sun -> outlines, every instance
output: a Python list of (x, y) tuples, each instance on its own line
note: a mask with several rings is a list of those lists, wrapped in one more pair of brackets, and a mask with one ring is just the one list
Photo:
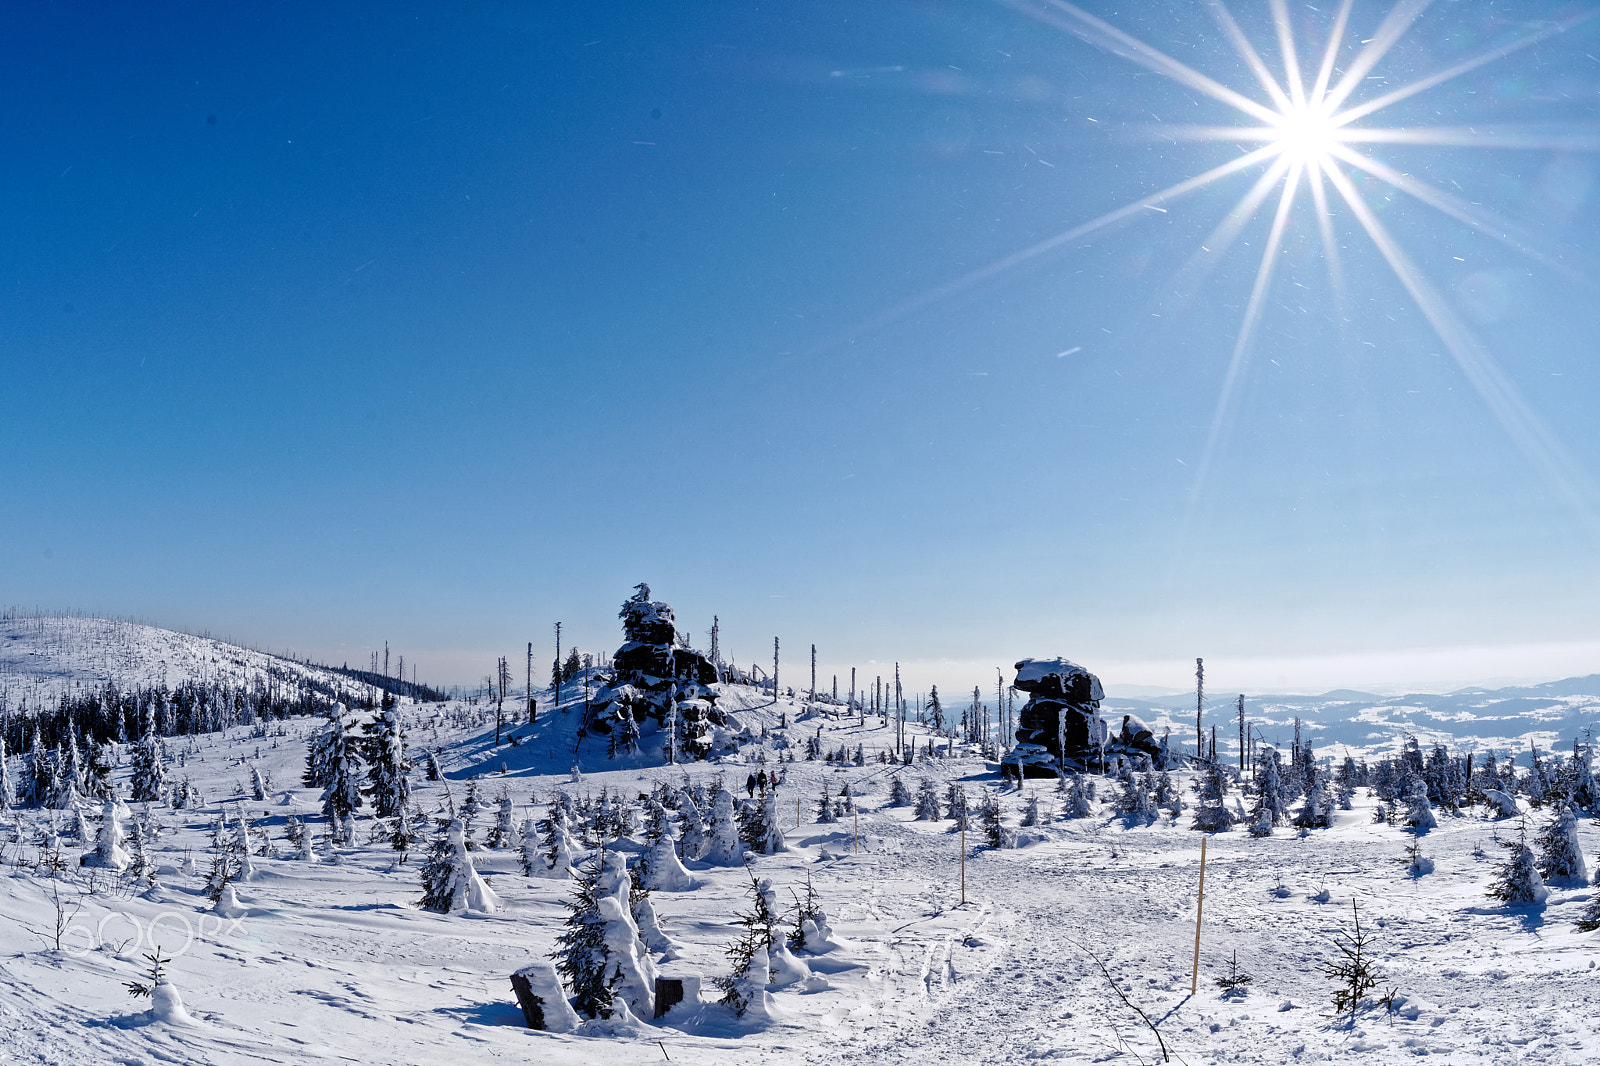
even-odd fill
[[(1272, 219), (1218, 398), (1190, 497), (1191, 512), (1202, 495), (1223, 426), (1229, 420), (1270, 292), (1292, 213), (1310, 208), (1333, 290), (1343, 300), (1345, 285), (1337, 224), (1364, 232), (1450, 353), (1466, 379), (1555, 497), (1565, 500), (1600, 543), (1600, 488), (1551, 433), (1492, 356), (1384, 223), (1356, 179), (1387, 186), (1558, 272), (1572, 276), (1572, 250), (1548, 250), (1522, 227), (1448, 190), (1396, 169), (1363, 149), (1386, 144), (1508, 150), (1600, 152), (1600, 130), (1590, 126), (1564, 130), (1540, 127), (1371, 126), (1362, 120), (1600, 16), (1600, 7), (1572, 12), (1561, 18), (1527, 23), (1504, 43), (1485, 48), (1435, 72), (1398, 84), (1373, 73), (1429, 7), (1429, 0), (1395, 0), (1367, 35), (1350, 32), (1354, 0), (1338, 0), (1321, 43), (1297, 39), (1287, 0), (1268, 0), (1278, 63), (1270, 65), (1221, 0), (1201, 0), (1223, 37), (1249, 70), (1255, 84), (1226, 85), (1067, 0), (994, 0), (1000, 4), (1153, 72), (1238, 113), (1241, 125), (1201, 126), (1159, 123), (1145, 130), (1157, 142), (1208, 141), (1254, 147), (1221, 164), (1044, 239), (905, 301), (854, 330), (881, 326), (1123, 222), (1167, 211), (1170, 203), (1231, 176), (1265, 167), (1264, 171), (1201, 246), (1214, 260), (1234, 247), (1252, 219), (1265, 215)], [(1368, 81), (1378, 81), (1386, 90), (1367, 97)], [(1301, 54), (1316, 60), (1302, 69)]]
[(1346, 139), (1344, 128), (1322, 103), (1308, 102), (1293, 105), (1278, 114), (1279, 121), (1268, 128), (1269, 142), (1277, 148), (1281, 156), (1304, 167), (1331, 165), (1334, 156)]

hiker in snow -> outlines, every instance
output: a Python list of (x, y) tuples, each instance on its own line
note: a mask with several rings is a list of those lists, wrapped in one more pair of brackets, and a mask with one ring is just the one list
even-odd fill
[(757, 781), (756, 777), (753, 773), (747, 776), (746, 788), (748, 796), (753, 798)]

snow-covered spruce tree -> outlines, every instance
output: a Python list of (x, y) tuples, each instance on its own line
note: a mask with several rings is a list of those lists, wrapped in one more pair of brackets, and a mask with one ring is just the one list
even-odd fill
[(164, 802), (167, 786), (168, 771), (164, 759), (160, 738), (150, 731), (133, 746), (131, 755), (130, 798), (136, 802)]
[(1088, 817), (1091, 812), (1089, 795), (1082, 775), (1074, 773), (1067, 788), (1063, 812), (1063, 818), (1074, 819)]
[(10, 810), (17, 802), (17, 796), (10, 768), (10, 763), (3, 736), (0, 736), (0, 811)]
[(265, 801), (266, 797), (266, 785), (258, 767), (253, 762), (250, 766), (251, 784), (250, 788), (252, 799), (258, 802)]
[(1548, 896), (1549, 891), (1544, 885), (1537, 868), (1533, 854), (1526, 842), (1526, 828), (1524, 824), (1517, 839), (1500, 841), (1501, 845), (1507, 852), (1507, 858), (1495, 866), (1495, 876), (1486, 892), (1489, 896), (1512, 907), (1518, 907), (1542, 904)]
[(1592, 768), (1593, 752), (1592, 746), (1580, 745), (1575, 742), (1573, 756), (1569, 762), (1572, 780), (1569, 792), (1571, 805), (1578, 810), (1600, 815), (1600, 785)]
[(889, 806), (898, 807), (910, 806), (914, 803), (912, 795), (900, 776), (896, 775), (891, 778), (889, 801)]
[(494, 913), (498, 900), (475, 870), (464, 843), (463, 828), (459, 819), (452, 819), (440, 827), (430, 847), (430, 852), (421, 872), (424, 891), (422, 907), (441, 913), (455, 913), (463, 911)]
[(644, 842), (647, 847), (652, 847), (664, 836), (668, 835), (671, 830), (670, 818), (667, 809), (655, 796), (646, 801), (646, 814), (643, 832)]
[(519, 843), (516, 838), (516, 831), (513, 823), (514, 813), (512, 800), (503, 790), (496, 802), (495, 819), (484, 841), (484, 847), (491, 849), (501, 849), (517, 847)]
[(645, 887), (650, 890), (671, 891), (686, 891), (694, 886), (693, 879), (682, 863), (678, 855), (670, 825), (650, 848), (644, 859), (645, 872)]
[(1266, 804), (1264, 795), (1258, 792), (1248, 813), (1249, 831), (1252, 836), (1259, 838), (1271, 836), (1274, 825), (1270, 809)]
[(833, 800), (829, 793), (826, 783), (824, 783), (822, 794), (817, 804), (817, 810), (816, 821), (825, 824), (832, 824), (838, 821)]
[[(605, 924), (603, 935), (607, 952), (607, 982), (614, 995), (613, 1003), (625, 1004), (636, 1017), (648, 1019), (654, 1015), (655, 968), (634, 917), (634, 887), (624, 855), (616, 852), (603, 852), (601, 862), (601, 871), (596, 886), (596, 900), (600, 916)], [(649, 909), (650, 920), (654, 921), (653, 909)]]
[(401, 853), (401, 862), (406, 862), (406, 854), (421, 837), (416, 828), (417, 821), (421, 818), (421, 811), (415, 819), (407, 807), (401, 807), (391, 820), (387, 836), (392, 849)]
[[(1577, 921), (1577, 926), (1581, 931), (1590, 932), (1600, 929), (1600, 891), (1596, 891), (1591, 897), (1590, 901), (1581, 917)], [(1600, 882), (1600, 869), (1597, 870), (1594, 882)]]
[(326, 789), (332, 781), (333, 769), (332, 763), (333, 739), (344, 732), (343, 719), (347, 709), (343, 703), (335, 703), (328, 708), (326, 727), (308, 741), (306, 768), (302, 777), (302, 784), (308, 788)]
[(369, 765), (368, 779), (375, 815), (380, 818), (393, 818), (410, 803), (409, 772), (411, 768), (407, 757), (403, 730), (393, 701), (386, 700), (383, 712), (373, 723), (367, 739)]
[(1333, 796), (1339, 810), (1352, 810), (1352, 797), (1359, 781), (1359, 773), (1354, 758), (1348, 754), (1333, 778)]
[(1000, 801), (993, 793), (985, 792), (981, 802), (980, 817), (984, 844), (988, 847), (998, 849), (1005, 847), (1006, 843), (1002, 820), (1002, 813)]
[(439, 763), (437, 752), (431, 751), (427, 753), (425, 768), (425, 779), (431, 782), (439, 781), (442, 777), (442, 770)]
[(930, 779), (923, 778), (920, 785), (915, 808), (915, 816), (917, 820), (937, 821), (942, 819), (942, 810), (936, 786)]
[(737, 866), (743, 863), (743, 851), (731, 793), (724, 789), (718, 789), (712, 804), (712, 817), (708, 832), (706, 848), (701, 858), (712, 865), (725, 866)]
[(331, 729), (327, 742), (327, 780), (322, 797), (322, 813), (332, 823), (343, 823), (355, 809), (363, 804), (361, 785), (364, 775), (361, 761), (359, 738), (341, 728)]
[(680, 810), (683, 817), (682, 832), (678, 847), (681, 858), (686, 861), (695, 861), (700, 859), (708, 843), (707, 829), (701, 808), (689, 794), (680, 792), (681, 802)]
[(114, 761), (114, 754), (111, 744), (107, 742), (93, 746), (90, 752), (86, 776), (86, 785), (89, 796), (97, 800), (108, 800), (113, 794), (114, 787), (112, 776)]
[(1023, 814), (1020, 823), (1022, 827), (1034, 827), (1040, 824), (1039, 800), (1037, 794), (1030, 794), (1025, 801)]
[(1544, 880), (1580, 887), (1588, 884), (1587, 870), (1577, 837), (1577, 819), (1571, 807), (1566, 805), (1556, 812), (1542, 830), (1537, 840), (1538, 851), (1537, 866)]
[(1225, 830), (1233, 824), (1234, 818), (1224, 802), (1229, 783), (1221, 768), (1212, 762), (1202, 772), (1199, 784), (1199, 793), (1191, 828), (1203, 832), (1216, 832)]
[(1401, 823), (1422, 833), (1437, 827), (1437, 821), (1429, 801), (1426, 784), (1420, 773), (1413, 771), (1403, 778), (1400, 800), (1406, 809)]
[(835, 812), (838, 817), (842, 818), (855, 812), (854, 800), (849, 783), (845, 782), (841, 789), (835, 805)]
[[(759, 854), (766, 854), (769, 840), (768, 807), (768, 799), (771, 793), (763, 793), (760, 797), (740, 802), (738, 810), (741, 842), (747, 850)], [(781, 841), (781, 830), (778, 837)]]
[(550, 955), (565, 986), (572, 996), (572, 1005), (578, 1013), (591, 1019), (611, 1016), (614, 993), (610, 981), (609, 951), (606, 939), (606, 921), (600, 911), (597, 888), (601, 872), (600, 858), (596, 854), (574, 871), (573, 894), (568, 901), (564, 928), (557, 938), (555, 951)]
[(1330, 802), (1323, 773), (1314, 766), (1308, 769), (1307, 786), (1302, 803), (1295, 816), (1294, 826), (1301, 829), (1326, 828), (1330, 825)]
[(474, 824), (482, 813), (484, 805), (478, 796), (478, 782), (475, 775), (467, 780), (466, 795), (456, 815), (462, 823), (464, 840), (467, 848), (472, 849), (477, 846), (473, 838)]
[(965, 790), (957, 781), (950, 781), (947, 786), (945, 800), (948, 817), (957, 823), (956, 828), (961, 831), (969, 828), (969, 806)]
[(776, 895), (769, 880), (757, 881), (752, 873), (750, 881), (751, 908), (738, 916), (744, 928), (739, 937), (731, 944), (726, 953), (732, 967), (731, 975), (715, 978), (715, 984), (723, 991), (722, 1003), (732, 1008), (739, 1017), (753, 1011), (759, 1016), (766, 1016), (766, 988), (771, 980), (771, 953), (781, 940), (777, 930), (780, 919), (775, 906)]
[(133, 859), (123, 847), (124, 835), (121, 825), (116, 802), (106, 802), (104, 809), (95, 852), (89, 857), (95, 866), (119, 873), (128, 869)]
[(1269, 827), (1284, 823), (1288, 811), (1289, 799), (1282, 771), (1280, 754), (1275, 748), (1265, 747), (1258, 752), (1255, 764), (1254, 781), (1257, 797), (1252, 812), (1253, 826), (1260, 824), (1263, 810), (1269, 820)]
[(1155, 806), (1149, 792), (1143, 775), (1130, 773), (1123, 782), (1115, 806), (1116, 813), (1127, 819), (1149, 820), (1155, 816)]

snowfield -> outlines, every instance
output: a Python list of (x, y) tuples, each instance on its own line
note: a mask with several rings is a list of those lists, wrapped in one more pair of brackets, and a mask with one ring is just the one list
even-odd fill
[[(94, 844), (73, 839), (67, 813), (16, 809), (0, 817), (0, 1061), (27, 1063), (313, 1062), (770, 1063), (1162, 1062), (1204, 1063), (1413, 1062), (1425, 1054), (1452, 1063), (1589, 1063), (1600, 1061), (1600, 934), (1575, 927), (1594, 890), (1556, 884), (1543, 907), (1504, 908), (1484, 892), (1519, 819), (1492, 819), (1484, 806), (1437, 812), (1438, 826), (1420, 838), (1433, 872), (1413, 876), (1406, 863), (1411, 830), (1373, 820), (1377, 801), (1362, 788), (1328, 828), (1253, 837), (1241, 826), (1208, 837), (1198, 991), (1190, 995), (1202, 834), (1190, 830), (1196, 774), (1177, 771), (1186, 811), (1130, 821), (1111, 811), (1118, 783), (1098, 777), (1091, 817), (1066, 820), (1053, 780), (1002, 783), (995, 764), (966, 753), (899, 766), (875, 761), (895, 735), (879, 718), (839, 718), (744, 687), (720, 686), (719, 702), (749, 741), (714, 761), (667, 767), (648, 754), (611, 762), (592, 737), (573, 754), (583, 692), (506, 731), (518, 744), (496, 746), (493, 704), (401, 702), (416, 802), (431, 815), (463, 802), (469, 778), (486, 804), (504, 791), (515, 804), (515, 822), (541, 817), (553, 795), (638, 797), (657, 785), (722, 780), (742, 800), (748, 774), (783, 771), (777, 799), (788, 850), (724, 868), (687, 860), (694, 888), (650, 895), (674, 950), (661, 973), (701, 977), (701, 999), (657, 1020), (589, 1021), (572, 1034), (528, 1030), (510, 989), (511, 973), (552, 953), (574, 884), (569, 878), (522, 875), (517, 850), (481, 847), (491, 814), (479, 816), (472, 859), (500, 902), (494, 913), (439, 914), (419, 907), (424, 840), (402, 863), (366, 807), (357, 813), (355, 844), (328, 852), (319, 791), (298, 787), (317, 719), (287, 719), (167, 741), (174, 773), (200, 789), (201, 806), (158, 811), (153, 889), (77, 863)], [(785, 907), (812, 886), (833, 930), (825, 950), (797, 952), (811, 976), (772, 990), (773, 1017), (758, 1022), (715, 1002), (753, 877), (771, 879)], [(894, 774), (915, 793), (924, 779), (998, 797), (1015, 848), (985, 848), (975, 818), (964, 838), (952, 821), (914, 821), (912, 806), (889, 806)], [(1332, 981), (1317, 970), (1336, 955), (1331, 937), (1350, 928), (1355, 903), (1391, 1004), (1332, 1017)], [(220, 812), (253, 820), (271, 841), (235, 889), (240, 912), (219, 916), (204, 891)], [(181, 1008), (128, 995), (158, 944)], [(820, 824), (816, 799), (849, 784), (858, 812)], [(290, 814), (313, 827), (320, 857), (308, 863), (285, 839)], [(804, 759), (804, 743), (818, 733), (823, 751), (864, 749), (865, 766)], [(1600, 851), (1600, 829), (1585, 815), (1577, 833), (1590, 868)], [(1233, 959), (1253, 979), (1234, 995), (1215, 984)], [(65, 871), (38, 865), (54, 818)], [(424, 781), (424, 752), (438, 751), (444, 780)], [(264, 801), (250, 799), (250, 766), (270, 780)], [(607, 846), (633, 860), (643, 848), (637, 834)], [(114, 777), (126, 797), (130, 758), (122, 744)], [(1039, 799), (1040, 826), (1019, 825), (1028, 797)], [(1529, 816), (1530, 833), (1550, 817), (1544, 809)]]

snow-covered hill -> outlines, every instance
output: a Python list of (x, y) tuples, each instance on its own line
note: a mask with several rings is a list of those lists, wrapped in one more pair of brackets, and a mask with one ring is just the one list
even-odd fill
[(122, 689), (164, 685), (172, 688), (183, 682), (220, 683), (237, 689), (270, 684), (292, 688), (303, 683), (321, 692), (354, 695), (365, 688), (347, 674), (217, 640), (127, 621), (87, 617), (9, 614), (0, 617), (0, 694), (11, 709), (53, 704), (63, 692), (111, 683)]

